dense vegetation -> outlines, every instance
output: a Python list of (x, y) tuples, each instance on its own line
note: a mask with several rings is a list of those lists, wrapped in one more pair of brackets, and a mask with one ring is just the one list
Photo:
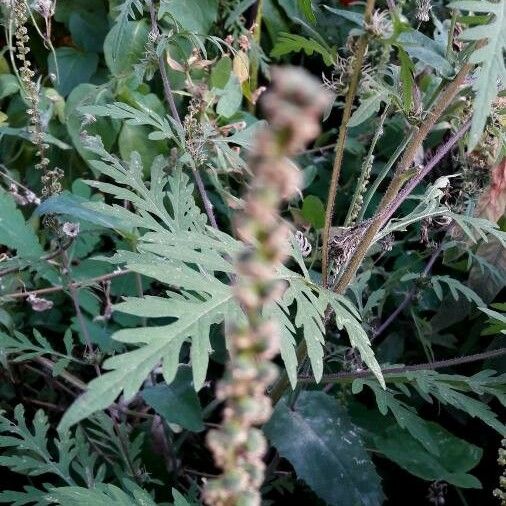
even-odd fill
[(0, 426), (1, 503), (16, 505), (195, 505), (326, 504), (340, 506), (395, 504), (506, 504), (506, 450), (500, 447), (506, 436), (506, 304), (503, 298), (506, 274), (506, 144), (504, 106), (506, 31), (505, 0), (376, 0), (1, 0), (2, 48), (0, 59)]

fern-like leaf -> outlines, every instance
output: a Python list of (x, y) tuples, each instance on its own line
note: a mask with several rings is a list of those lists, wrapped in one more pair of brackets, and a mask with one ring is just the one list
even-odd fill
[(117, 28), (114, 33), (112, 43), (111, 54), (114, 61), (117, 57), (121, 49), (122, 41), (127, 24), (130, 18), (134, 18), (136, 14), (136, 11), (141, 14), (143, 13), (143, 0), (126, 0), (117, 7), (118, 14), (115, 21)]
[(64, 506), (71, 504), (75, 506), (93, 506), (101, 504), (112, 506), (156, 506), (156, 503), (148, 492), (131, 481), (125, 480), (123, 483), (126, 491), (112, 484), (101, 484), (97, 488), (92, 490), (81, 487), (61, 487), (53, 489), (48, 495), (53, 503)]
[(74, 442), (68, 432), (60, 432), (59, 439), (55, 439), (54, 443), (57, 449), (57, 458), (53, 457), (48, 448), (47, 435), (49, 428), (48, 419), (42, 410), (37, 411), (33, 420), (33, 430), (30, 430), (26, 423), (24, 415), (24, 409), (22, 405), (17, 405), (14, 411), (15, 423), (0, 414), (0, 446), (3, 450), (0, 460), (0, 465), (8, 467), (15, 472), (32, 476), (37, 476), (48, 473), (55, 475), (71, 486), (75, 484), (70, 472), (70, 464), (76, 453)]
[(281, 32), (276, 43), (271, 52), (271, 56), (276, 58), (294, 52), (304, 51), (309, 57), (315, 53), (316, 53), (321, 55), (326, 66), (331, 66), (334, 64), (336, 55), (332, 51), (331, 49), (324, 46), (314, 39), (309, 39), (299, 35)]
[(469, 61), (479, 66), (478, 73), (473, 84), (475, 95), (472, 123), (469, 138), (469, 150), (471, 151), (478, 145), (493, 103), (499, 90), (499, 82), (503, 89), (506, 85), (506, 68), (504, 59), (506, 50), (506, 3), (502, 0), (496, 2), (487, 0), (459, 0), (450, 3), (447, 8), (479, 12), (490, 16), (490, 20), (487, 24), (479, 25), (465, 29), (459, 37), (463, 40), (472, 42), (487, 41), (484, 45), (474, 50), (470, 57)]

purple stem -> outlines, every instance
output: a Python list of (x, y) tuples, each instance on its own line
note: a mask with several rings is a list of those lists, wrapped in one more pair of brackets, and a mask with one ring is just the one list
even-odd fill
[[(405, 308), (409, 306), (415, 296), (416, 296), (417, 290), (416, 286), (406, 293), (404, 300), (401, 303), (383, 323), (374, 331), (372, 339), (376, 338), (383, 333)], [(426, 266), (422, 272), (420, 276), (421, 277), (427, 276), (431, 271), (436, 261), (443, 249), (443, 243), (442, 241), (438, 248), (435, 249), (430, 258)]]
[(461, 126), (459, 130), (452, 135), (447, 141), (440, 145), (434, 156), (430, 160), (414, 177), (410, 179), (390, 205), (383, 212), (381, 217), (382, 225), (380, 226), (384, 226), (400, 206), (412, 192), (416, 187), (429, 173), (451, 150), (467, 131), (470, 127), (472, 120), (468, 120)]

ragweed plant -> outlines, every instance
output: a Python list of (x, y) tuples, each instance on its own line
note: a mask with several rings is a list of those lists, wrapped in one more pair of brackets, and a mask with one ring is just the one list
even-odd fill
[[(0, 70), (0, 465), (9, 469), (0, 489), (0, 502), (13, 505), (172, 504), (177, 506), (305, 503), (346, 506), (400, 504), (413, 499), (395, 485), (402, 481), (424, 502), (488, 504), (494, 496), (489, 476), (496, 476), (495, 451), (506, 430), (504, 423), (505, 237), (506, 179), (504, 117), (504, 1), (402, 2), (187, 0), (94, 0), (0, 1), (3, 31)], [(58, 225), (57, 241), (39, 221)]]

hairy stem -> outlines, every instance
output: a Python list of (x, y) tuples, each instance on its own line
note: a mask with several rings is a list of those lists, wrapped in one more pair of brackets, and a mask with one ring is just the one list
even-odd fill
[(29, 291), (17, 292), (4, 295), (0, 297), (0, 301), (6, 299), (10, 299), (25, 298), (31, 295), (38, 296), (53, 293), (72, 288), (78, 288), (109, 280), (132, 272), (127, 269), (119, 270), (103, 275), (81, 281), (76, 281), (72, 282), (67, 285), (58, 285), (41, 289)]
[[(29, 267), (31, 267), (38, 262), (47, 261), (51, 260), (60, 255), (61, 253), (69, 248), (73, 241), (69, 241), (64, 244), (59, 246), (57, 250), (41, 257), (39, 260), (31, 262)], [(16, 266), (17, 267), (8, 268), (0, 271), (0, 278), (12, 273), (19, 271), (24, 268)]]
[[(329, 241), (338, 183), (343, 159), (349, 121), (351, 116), (352, 108), (356, 94), (364, 59), (368, 44), (368, 35), (364, 34), (359, 38), (355, 52), (352, 73), (346, 98), (337, 142), (335, 155), (326, 206), (325, 220), (323, 233), (322, 256), (322, 272), (323, 286), (326, 287), (328, 280), (328, 269)], [(375, 0), (367, 0), (364, 16), (366, 23), (370, 18), (374, 8)]]
[[(470, 64), (465, 64), (453, 81), (446, 86), (439, 96), (434, 106), (409, 142), (406, 150), (399, 163), (393, 178), (380, 204), (379, 209), (365, 233), (334, 290), (338, 293), (344, 293), (364, 258), (377, 233), (385, 222), (385, 214), (391, 216), (389, 206), (395, 201), (405, 181), (405, 175), (415, 159), (417, 151), (436, 122), (459, 91), (472, 67)], [(271, 391), (271, 398), (275, 404), (282, 396), (289, 384), (288, 375), (284, 372), (273, 387)], [(438, 152), (434, 159), (434, 163), (430, 163), (431, 167), (441, 160), (466, 131), (468, 127), (466, 121), (465, 128), (460, 129), (454, 141), (445, 143), (446, 149)], [(306, 341), (302, 340), (297, 347), (297, 355), (299, 363), (305, 359), (307, 355)], [(425, 167), (421, 178), (414, 176), (417, 182), (410, 191), (415, 187), (428, 172)], [(403, 196), (403, 201), (408, 195)]]
[[(393, 178), (387, 189), (376, 214), (351, 258), (335, 289), (339, 293), (343, 293), (355, 275), (377, 233), (385, 222), (384, 211), (395, 202), (405, 182), (406, 173), (413, 163), (418, 150), (433, 127), (444, 111), (458, 93), (472, 67), (470, 64), (465, 64), (452, 82), (445, 87), (439, 96), (435, 104), (411, 139), (398, 165)], [(407, 184), (412, 190), (422, 178), (413, 178), (417, 180), (415, 185), (411, 182)], [(441, 151), (441, 158), (450, 150)], [(428, 173), (424, 171), (422, 177)], [(391, 214), (389, 209), (387, 214)]]

